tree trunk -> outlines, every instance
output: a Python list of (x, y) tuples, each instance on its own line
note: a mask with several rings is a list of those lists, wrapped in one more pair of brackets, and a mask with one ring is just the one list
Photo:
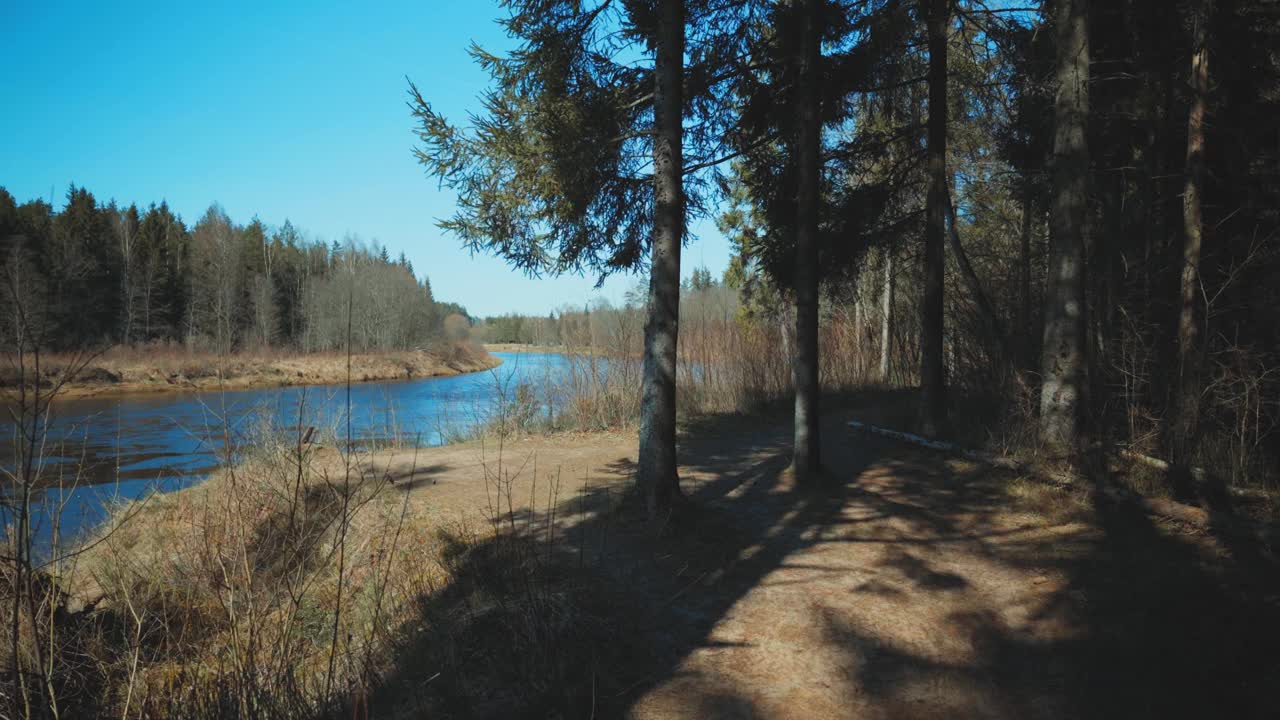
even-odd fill
[(151, 340), (152, 325), (152, 312), (154, 288), (156, 281), (156, 271), (154, 258), (148, 260), (148, 269), (145, 278), (145, 285), (143, 297), (144, 329), (143, 338), (144, 342)]
[(655, 113), (653, 154), (655, 199), (648, 308), (645, 337), (641, 419), (636, 480), (650, 518), (668, 510), (679, 493), (676, 451), (676, 377), (679, 313), (680, 262), (685, 220), (682, 180), (682, 78), (684, 47), (684, 0), (659, 0), (654, 98)]
[(1057, 54), (1053, 170), (1053, 194), (1051, 208), (1049, 261), (1045, 295), (1044, 328), (1041, 364), (1040, 436), (1043, 443), (1054, 451), (1071, 452), (1080, 446), (1079, 425), (1086, 379), (1084, 307), (1084, 258), (1088, 195), (1089, 155), (1086, 134), (1088, 114), (1089, 47), (1088, 34), (1088, 0), (1059, 0), (1056, 9)]
[(854, 294), (853, 300), (854, 306), (852, 333), (853, 344), (851, 348), (854, 355), (854, 365), (855, 373), (861, 383), (865, 376), (865, 366), (862, 340), (863, 336), (862, 329), (864, 325), (863, 312), (863, 304), (860, 289), (860, 276), (855, 276), (852, 283)]
[(133, 336), (133, 327), (135, 318), (134, 301), (135, 290), (133, 281), (134, 245), (133, 228), (128, 218), (122, 214), (117, 217), (119, 225), (122, 261), (121, 272), (121, 293), (124, 312), (121, 342), (126, 345), (132, 344)]
[(929, 87), (928, 146), (928, 165), (930, 184), (927, 200), (924, 246), (924, 291), (921, 312), (921, 359), (922, 431), (932, 437), (944, 431), (946, 420), (944, 345), (944, 251), (947, 195), (948, 191), (946, 172), (947, 113), (947, 34), (949, 14), (949, 0), (928, 0)]
[(1200, 381), (1200, 282), (1199, 275), (1203, 226), (1201, 206), (1205, 173), (1205, 122), (1209, 84), (1207, 25), (1212, 8), (1212, 0), (1200, 0), (1194, 19), (1193, 46), (1190, 81), (1192, 96), (1188, 120), (1186, 156), (1186, 175), (1183, 197), (1184, 242), (1180, 283), (1180, 308), (1178, 326), (1178, 381), (1175, 385), (1176, 441), (1172, 447), (1175, 461), (1181, 463), (1189, 460), (1198, 426)]
[(881, 348), (879, 368), (879, 374), (882, 382), (888, 385), (890, 378), (890, 368), (895, 280), (894, 263), (894, 252), (892, 247), (887, 247), (885, 252), (884, 275), (882, 290), (882, 301)]
[(1033, 193), (1029, 181), (1024, 180), (1026, 187), (1024, 191), (1020, 238), (1019, 277), (1019, 294), (1016, 332), (1019, 336), (1020, 368), (1032, 368), (1034, 347), (1031, 330), (1031, 247), (1033, 220)]
[(818, 276), (819, 152), (821, 121), (818, 105), (817, 76), (820, 56), (817, 0), (796, 0), (795, 9), (799, 12), (800, 29), (796, 104), (797, 130), (796, 138), (797, 188), (796, 265), (795, 271), (796, 337), (793, 371), (795, 394), (793, 456), (793, 468), (798, 483), (814, 482), (820, 471), (819, 397)]

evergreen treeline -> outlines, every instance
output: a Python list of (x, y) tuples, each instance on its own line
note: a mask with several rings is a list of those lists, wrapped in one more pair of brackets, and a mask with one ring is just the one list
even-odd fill
[(795, 399), (794, 469), (801, 481), (822, 477), (818, 424), (822, 319), (853, 315), (859, 337), (874, 342), (867, 318), (880, 317), (881, 376), (889, 378), (890, 348), (921, 391), (918, 431), (948, 435), (957, 409), (989, 408), (1005, 416), (1030, 406), (1039, 446), (1069, 456), (1119, 440), (1184, 465), (1222, 466), (1230, 457), (1233, 478), (1276, 472), (1280, 407), (1280, 298), (1277, 294), (1280, 161), (1280, 21), (1270, 0), (1050, 0), (1017, 4), (988, 0), (751, 0), (660, 0), (626, 3), (526, 0), (507, 3), (505, 26), (519, 48), (506, 57), (473, 48), (475, 59), (493, 78), (482, 112), (463, 125), (452, 124), (412, 85), (409, 100), (420, 122), (418, 160), (460, 196), (457, 214), (441, 223), (470, 247), (491, 251), (532, 272), (649, 270), (638, 483), (651, 511), (665, 509), (680, 492), (674, 455), (675, 367), (681, 251), (689, 217), (713, 215), (741, 250), (731, 271), (750, 305), (789, 322)]
[(28, 335), (23, 341), (50, 350), (76, 350), (113, 344), (180, 343), (193, 348), (222, 352), (284, 348), (306, 351), (346, 348), (349, 306), (353, 350), (409, 349), (424, 346), (440, 334), (445, 316), (466, 311), (456, 305), (435, 302), (427, 279), (418, 280), (403, 254), (393, 261), (384, 247), (366, 247), (354, 240), (330, 245), (306, 239), (289, 221), (273, 231), (256, 218), (244, 226), (235, 223), (215, 204), (190, 228), (163, 203), (145, 208), (100, 203), (87, 189), (72, 186), (61, 212), (39, 199), (20, 204), (0, 187), (0, 266), (6, 285), (0, 309), (11, 342), (20, 326)]

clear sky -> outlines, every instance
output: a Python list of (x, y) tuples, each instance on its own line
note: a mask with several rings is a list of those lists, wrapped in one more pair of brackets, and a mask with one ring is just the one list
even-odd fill
[[(494, 20), (503, 12), (492, 0), (431, 0), (337, 4), (289, 2), (123, 3), (0, 0), (0, 183), (20, 202), (52, 194), (59, 207), (71, 182), (86, 187), (100, 199), (144, 205), (165, 200), (191, 224), (215, 201), (240, 223), (257, 216), (271, 226), (288, 219), (311, 236), (331, 240), (350, 232), (406, 253), (419, 274), (428, 274), (437, 298), (463, 303), (476, 316), (516, 311), (544, 313), (565, 303), (579, 305), (595, 296), (593, 276), (530, 280), (490, 256), (472, 256), (434, 224), (453, 213), (453, 196), (424, 175), (412, 156), (413, 123), (405, 104), (408, 75), (452, 122), (475, 110), (487, 78), (464, 53), (471, 40), (496, 51), (511, 46)], [(718, 275), (728, 262), (728, 247), (708, 220), (695, 224), (684, 257), (685, 274), (704, 264)], [(601, 293), (616, 303), (637, 280), (633, 275), (609, 279)]]

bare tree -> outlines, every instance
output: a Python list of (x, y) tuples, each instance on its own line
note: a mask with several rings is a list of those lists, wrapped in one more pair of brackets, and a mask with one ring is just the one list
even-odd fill
[(1018, 276), (1018, 301), (1015, 333), (1023, 339), (1019, 348), (1019, 363), (1023, 369), (1032, 366), (1031, 319), (1031, 248), (1033, 217), (1032, 185), (1024, 177), (1023, 181), (1026, 185), (1023, 196), (1020, 234)]
[(884, 255), (884, 275), (882, 287), (881, 332), (880, 344), (879, 373), (882, 382), (889, 383), (890, 371), (895, 283), (894, 264), (894, 251), (892, 247), (886, 247)]
[(138, 217), (135, 207), (124, 209), (116, 209), (114, 217), (121, 258), (121, 274), (120, 279), (121, 305), (123, 313), (123, 320), (120, 340), (127, 344), (133, 339), (138, 291), (135, 271), (139, 262), (138, 233)]
[(1212, 0), (1199, 0), (1193, 20), (1193, 41), (1190, 82), (1192, 97), (1188, 120), (1186, 155), (1186, 175), (1183, 197), (1184, 244), (1180, 284), (1180, 308), (1178, 324), (1178, 381), (1175, 385), (1174, 419), (1176, 439), (1171, 449), (1178, 460), (1184, 459), (1190, 452), (1197, 429), (1199, 413), (1200, 356), (1200, 267), (1203, 226), (1202, 202), (1205, 171), (1205, 123), (1209, 85), (1207, 26), (1212, 9)]
[(192, 316), (193, 336), (208, 336), (217, 352), (231, 352), (236, 339), (236, 315), (242, 295), (241, 281), (243, 275), (242, 248), (231, 222), (221, 208), (215, 205), (209, 208), (195, 228), (192, 239), (192, 249), (196, 261), (208, 270), (195, 276), (192, 289), (193, 312)]
[(275, 339), (277, 324), (274, 284), (269, 276), (255, 274), (251, 281), (250, 300), (252, 307), (253, 327), (256, 343), (263, 348), (270, 347)]

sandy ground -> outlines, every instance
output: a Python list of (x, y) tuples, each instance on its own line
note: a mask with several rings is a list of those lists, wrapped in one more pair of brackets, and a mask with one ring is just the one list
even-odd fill
[(680, 445), (682, 485), (693, 503), (670, 526), (619, 526), (590, 510), (629, 483), (636, 452), (633, 433), (566, 435), (513, 441), (501, 448), (472, 444), (377, 456), (388, 480), (408, 495), (416, 513), (439, 522), (484, 518), (495, 497), (485, 474), (512, 478), (510, 496), (516, 515), (556, 505), (565, 543), (576, 546), (600, 579), (633, 598), (642, 612), (615, 619), (643, 650), (611, 672), (623, 690), (593, 699), (595, 717), (670, 718), (879, 718), (1280, 717), (1280, 569), (1268, 550), (1157, 518), (1100, 493), (1056, 490), (924, 451), (849, 433), (842, 423), (856, 414), (831, 412), (824, 428), (826, 484), (821, 490), (796, 489), (787, 472), (788, 427), (785, 423), (713, 417), (685, 429)]
[[(117, 358), (110, 354), (93, 360), (79, 372), (75, 380), (60, 387), (59, 397), (69, 398), (123, 394), (225, 389), (231, 390), (283, 386), (341, 384), (347, 380), (347, 358), (343, 354), (329, 353), (282, 355), (233, 355), (226, 358), (166, 352), (153, 356), (140, 352)], [(416, 351), (360, 354), (352, 356), (351, 379), (356, 382), (448, 376), (490, 369), (502, 363), (499, 358), (477, 351), (444, 354)], [(59, 357), (46, 360), (48, 371), (43, 374), (50, 383), (58, 378)], [(12, 393), (17, 391), (0, 379), (0, 393)]]

